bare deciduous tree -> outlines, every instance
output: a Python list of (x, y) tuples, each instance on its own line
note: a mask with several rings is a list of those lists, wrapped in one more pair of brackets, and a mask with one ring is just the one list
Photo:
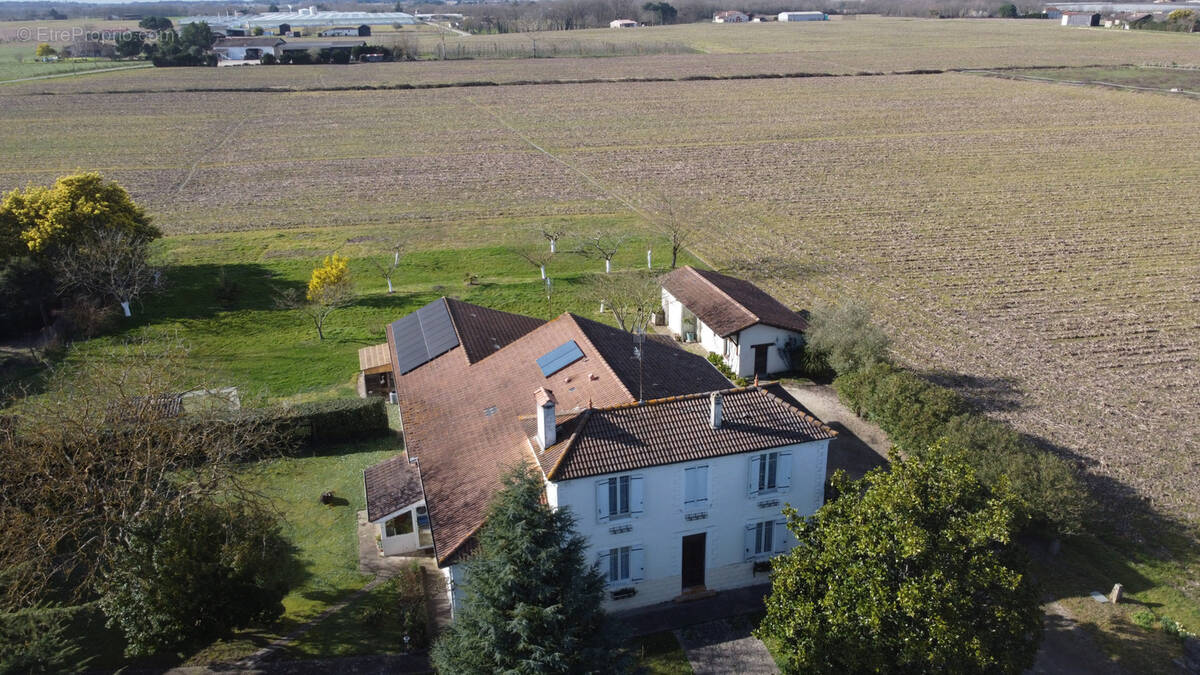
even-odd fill
[(578, 250), (579, 254), (587, 257), (602, 258), (605, 263), (605, 273), (611, 273), (612, 266), (611, 262), (621, 247), (630, 237), (626, 234), (613, 234), (597, 233), (586, 237), (582, 241)]
[(405, 252), (407, 248), (407, 240), (402, 238), (393, 241), (389, 250), (389, 254), (381, 259), (373, 258), (369, 259), (372, 265), (376, 268), (386, 281), (389, 295), (394, 293), (392, 278), (394, 273), (399, 266), (401, 257)]
[(302, 289), (291, 288), (276, 290), (275, 305), (280, 309), (300, 311), (312, 320), (317, 331), (319, 339), (324, 340), (323, 329), (327, 318), (336, 310), (347, 306), (353, 303), (355, 296), (352, 287), (346, 287), (334, 292), (328, 293), (319, 301), (309, 300)]
[(592, 299), (600, 302), (601, 312), (610, 311), (621, 329), (630, 332), (645, 332), (654, 313), (660, 311), (662, 306), (661, 283), (658, 276), (642, 271), (633, 271), (614, 274), (595, 275), (588, 292)]
[(131, 302), (159, 284), (160, 272), (148, 263), (148, 239), (117, 230), (100, 231), (89, 243), (68, 247), (54, 263), (61, 292), (79, 292), (100, 300), (114, 300), (119, 303), (126, 317), (131, 317)]
[(250, 484), (246, 460), (274, 448), (284, 449), (288, 441), (266, 417), (234, 416), (220, 406), (181, 416), (182, 393), (197, 387), (193, 371), (184, 368), (185, 349), (177, 343), (145, 343), (133, 349), (115, 350), (68, 372), (52, 373), (53, 388), (45, 395), (23, 401), (16, 414), (0, 421), (0, 532), (0, 566), (9, 578), (0, 590), (0, 608), (27, 607), (45, 598), (49, 592), (74, 594), (76, 600), (92, 593), (140, 518), (148, 514), (178, 512), (198, 497), (265, 508)]
[(566, 236), (566, 232), (564, 229), (551, 226), (542, 226), (540, 229), (540, 235), (549, 242), (549, 252), (552, 254), (557, 253), (557, 242), (562, 238)]
[(696, 232), (697, 228), (669, 197), (663, 191), (657, 198), (651, 208), (653, 227), (668, 239), (671, 250), (671, 258), (670, 269), (676, 269), (679, 253), (691, 243)]
[(543, 280), (547, 278), (546, 268), (555, 255), (554, 253), (540, 250), (532, 253), (516, 249), (512, 249), (513, 253), (531, 265), (539, 269), (540, 275)]

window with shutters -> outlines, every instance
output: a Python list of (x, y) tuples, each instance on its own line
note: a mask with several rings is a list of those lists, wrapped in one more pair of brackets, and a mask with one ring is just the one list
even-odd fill
[(751, 496), (785, 490), (790, 487), (791, 452), (772, 451), (751, 456), (749, 478), (749, 491)]
[(605, 575), (607, 586), (622, 586), (641, 581), (644, 577), (644, 547), (638, 544), (616, 547), (601, 551), (598, 562), (599, 571)]
[(705, 509), (708, 505), (708, 465), (694, 467), (684, 469), (684, 502), (685, 510), (690, 511)]
[(639, 476), (623, 475), (599, 480), (597, 484), (596, 492), (597, 518), (600, 523), (618, 519), (639, 516), (643, 509), (643, 478)]
[(749, 560), (766, 557), (790, 549), (789, 533), (786, 528), (786, 520), (772, 520), (756, 521), (747, 523), (745, 531), (745, 559)]

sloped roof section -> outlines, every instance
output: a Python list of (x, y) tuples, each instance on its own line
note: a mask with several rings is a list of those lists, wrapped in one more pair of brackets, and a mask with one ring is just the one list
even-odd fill
[[(521, 461), (535, 462), (521, 418), (535, 414), (535, 392), (540, 388), (553, 389), (559, 415), (593, 406), (613, 406), (637, 400), (637, 361), (633, 357), (633, 337), (627, 332), (567, 313), (549, 322), (511, 319), (511, 315), (456, 301), (447, 301), (466, 352), (471, 344), (478, 359), (459, 358), (454, 350), (404, 374), (397, 373), (396, 383), (408, 453), (419, 460), (438, 564), (451, 564), (470, 544), (471, 538), (483, 521), (488, 502), (499, 489), (502, 472)], [(648, 396), (669, 396), (694, 392), (698, 382), (714, 390), (730, 385), (705, 359), (668, 344), (647, 340), (643, 376)], [(536, 359), (572, 340), (584, 356), (550, 375), (544, 375)], [(500, 327), (484, 325), (497, 315), (507, 325)]]
[(468, 362), (475, 363), (497, 352), (517, 339), (544, 324), (543, 320), (535, 318), (487, 308), (450, 298), (444, 299), (462, 345)]
[(368, 468), (364, 472), (367, 507), (367, 519), (372, 522), (422, 500), (424, 496), (418, 468), (402, 454)]
[(677, 269), (664, 278), (663, 287), (721, 337), (726, 337), (758, 323), (803, 333), (808, 324), (802, 317), (750, 282), (711, 271), (686, 266)]
[(710, 392), (705, 392), (655, 400), (644, 403), (594, 409), (568, 419), (563, 423), (561, 442), (539, 454), (539, 460), (553, 467), (548, 472), (549, 480), (565, 480), (780, 447), (832, 438), (837, 434), (803, 408), (778, 395), (781, 390), (776, 383), (765, 387), (749, 387), (722, 391), (723, 422), (716, 430), (710, 426)]

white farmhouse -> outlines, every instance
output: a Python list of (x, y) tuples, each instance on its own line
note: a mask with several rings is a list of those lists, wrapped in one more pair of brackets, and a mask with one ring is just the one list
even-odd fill
[(778, 14), (778, 22), (793, 22), (816, 21), (827, 21), (829, 16), (824, 13), (819, 11), (794, 11), (790, 12), (782, 12)]
[(610, 22), (610, 28), (635, 28), (639, 25), (636, 21), (625, 19), (617, 19)]
[(662, 305), (669, 331), (687, 342), (698, 342), (711, 353), (719, 354), (734, 373), (742, 378), (790, 370), (789, 356), (807, 328), (807, 321), (750, 282), (714, 272), (686, 266), (675, 270), (665, 277), (662, 283)]
[(592, 558), (609, 581), (608, 608), (618, 610), (767, 581), (759, 563), (793, 545), (782, 525), (782, 508), (789, 503), (807, 515), (822, 505), (829, 441), (835, 434), (776, 385), (735, 388), (705, 359), (682, 349), (668, 336), (647, 336), (636, 360), (634, 335), (569, 313), (548, 322), (442, 298), (387, 326), (387, 337), (407, 452), (363, 472), (369, 520), (378, 527), (381, 554), (401, 554), (430, 547), (448, 579), (452, 607), (462, 600), (462, 560), (473, 550), (486, 510), (506, 468), (523, 461), (544, 475), (548, 504), (574, 512)]
[(747, 14), (736, 10), (720, 11), (714, 14), (713, 23), (744, 23), (749, 22), (750, 18)]

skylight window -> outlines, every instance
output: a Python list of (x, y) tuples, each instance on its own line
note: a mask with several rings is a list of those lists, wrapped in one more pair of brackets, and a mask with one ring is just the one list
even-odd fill
[(571, 340), (535, 360), (544, 376), (548, 377), (559, 371), (583, 357), (583, 353), (574, 340)]

